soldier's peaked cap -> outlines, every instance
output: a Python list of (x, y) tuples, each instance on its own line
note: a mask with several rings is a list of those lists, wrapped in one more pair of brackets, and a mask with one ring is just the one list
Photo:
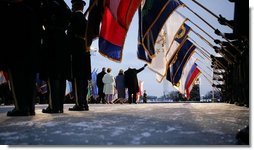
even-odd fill
[(86, 2), (82, 0), (71, 0), (72, 5), (73, 4), (78, 3), (84, 3), (82, 4), (86, 5)]

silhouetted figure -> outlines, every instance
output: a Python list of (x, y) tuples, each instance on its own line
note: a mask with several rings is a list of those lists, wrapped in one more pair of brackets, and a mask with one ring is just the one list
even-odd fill
[(10, 79), (11, 87), (13, 94), (15, 108), (7, 113), (7, 116), (24, 116), (35, 115), (34, 104), (35, 75), (36, 61), (35, 62), (36, 54), (40, 46), (40, 33), (39, 31), (40, 27), (38, 13), (37, 11), (40, 5), (39, 1), (25, 0), (16, 0), (12, 1), (6, 2), (1, 2), (0, 6), (1, 22), (0, 33), (1, 31), (1, 36), (5, 36), (1, 40), (1, 46), (5, 47), (5, 52), (0, 55), (1, 66), (4, 70), (8, 70), (8, 74)]
[(119, 73), (116, 77), (115, 79), (117, 92), (118, 98), (118, 99), (123, 98), (121, 99), (125, 99), (125, 84), (124, 71), (121, 69), (119, 72)]
[(138, 70), (134, 68), (130, 68), (126, 71), (124, 72), (125, 78), (125, 85), (128, 89), (128, 100), (129, 104), (134, 103), (136, 103), (137, 92), (138, 94), (139, 90), (137, 75), (138, 73), (144, 70), (144, 69), (147, 65), (146, 63), (142, 68), (138, 69)]
[(86, 3), (82, 0), (72, 0), (72, 11), (73, 11), (72, 15), (68, 29), (68, 33), (67, 31), (69, 42), (69, 46), (71, 53), (71, 57), (72, 77), (73, 89), (75, 94), (76, 104), (71, 108), (68, 109), (71, 111), (81, 111), (85, 110), (88, 111), (89, 109), (87, 97), (88, 89), (88, 83), (90, 79), (91, 81), (91, 69), (90, 52), (86, 49), (85, 44), (85, 34), (87, 25), (87, 21), (84, 15), (83, 14), (83, 9)]
[(144, 90), (143, 97), (143, 103), (147, 103), (147, 95), (146, 90)]
[(102, 80), (102, 79), (106, 73), (106, 69), (107, 68), (103, 67), (101, 72), (97, 75), (97, 79), (96, 83), (97, 81), (98, 92), (99, 98), (98, 96), (98, 101), (103, 103), (107, 102), (105, 100), (105, 95), (103, 91), (104, 84)]
[(49, 91), (49, 106), (41, 111), (44, 113), (63, 113), (63, 107), (65, 96), (66, 80), (69, 76), (69, 59), (69, 55), (67, 47), (67, 37), (65, 32), (69, 23), (70, 15), (71, 15), (71, 11), (67, 5), (63, 0), (44, 0), (42, 6), (44, 10), (43, 14), (44, 16), (44, 30), (43, 47), (44, 53), (46, 60), (43, 64), (42, 67), (41, 79), (48, 82), (47, 83)]

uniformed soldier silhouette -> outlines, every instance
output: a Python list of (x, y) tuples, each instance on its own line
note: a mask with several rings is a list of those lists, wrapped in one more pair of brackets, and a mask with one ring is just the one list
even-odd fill
[(63, 113), (63, 108), (65, 95), (66, 81), (69, 72), (68, 68), (69, 62), (69, 55), (67, 47), (67, 37), (66, 32), (69, 22), (71, 11), (67, 5), (63, 0), (44, 0), (42, 5), (44, 22), (43, 23), (44, 30), (43, 43), (43, 53), (45, 60), (41, 66), (41, 74), (40, 78), (45, 81), (47, 81), (49, 92), (49, 106), (41, 111), (44, 113)]
[(1, 15), (1, 36), (4, 36), (1, 43), (2, 43), (6, 50), (1, 55), (1, 65), (4, 70), (8, 70), (8, 72), (11, 84), (11, 87), (13, 94), (15, 108), (7, 113), (7, 116), (24, 116), (35, 115), (35, 111), (33, 97), (35, 85), (35, 71), (36, 66), (35, 57), (38, 50), (40, 46), (40, 39), (39, 30), (40, 26), (38, 17), (37, 8), (39, 8), (39, 1), (25, 0), (16, 0), (7, 2), (1, 1), (0, 13)]
[(72, 108), (69, 108), (70, 111), (84, 111), (84, 110), (88, 111), (89, 109), (87, 98), (89, 80), (91, 80), (91, 67), (90, 54), (89, 50), (86, 49), (85, 42), (85, 34), (87, 25), (87, 21), (83, 13), (83, 9), (86, 4), (83, 0), (73, 0), (71, 1), (72, 5), (72, 16), (70, 22), (70, 23), (67, 34), (68, 34), (69, 46), (71, 54), (71, 71), (73, 87), (75, 95), (76, 103)]

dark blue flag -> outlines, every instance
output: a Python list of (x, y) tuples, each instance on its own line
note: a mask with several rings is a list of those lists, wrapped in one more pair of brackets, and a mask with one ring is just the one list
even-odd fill
[(196, 46), (191, 42), (187, 39), (183, 44), (176, 55), (168, 69), (167, 76), (167, 80), (168, 80), (174, 85), (176, 85), (179, 81), (181, 77), (183, 69), (186, 63), (192, 55), (194, 51), (196, 48)]
[(148, 55), (152, 57), (155, 54), (154, 45), (158, 36), (158, 35), (164, 24), (170, 15), (177, 7), (181, 5), (181, 3), (176, 0), (146, 0), (146, 1), (143, 7), (139, 12), (139, 41), (142, 45), (140, 52), (143, 48), (148, 54)]

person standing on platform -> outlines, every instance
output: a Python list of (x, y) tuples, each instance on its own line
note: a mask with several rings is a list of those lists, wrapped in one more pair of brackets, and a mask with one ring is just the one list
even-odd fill
[(106, 73), (106, 69), (107, 68), (103, 67), (101, 72), (97, 75), (97, 79), (96, 83), (97, 81), (98, 93), (99, 96), (98, 99), (99, 104), (101, 102), (105, 104), (106, 103), (105, 99), (105, 95), (103, 91), (104, 84), (102, 80), (102, 79)]
[(147, 95), (146, 90), (144, 90), (143, 97), (143, 103), (147, 103)]
[(108, 103), (112, 104), (113, 96), (115, 89), (115, 80), (112, 74), (111, 73), (111, 68), (108, 68), (107, 70), (107, 74), (105, 74), (102, 80), (104, 84), (103, 93), (104, 91), (105, 95), (107, 103)]
[(134, 103), (136, 104), (137, 103), (136, 100), (137, 94), (139, 91), (138, 81), (137, 74), (142, 71), (144, 70), (147, 65), (146, 63), (142, 68), (138, 69), (133, 68), (129, 68), (124, 72), (125, 78), (125, 85), (128, 89), (128, 102), (129, 104)]
[(42, 6), (44, 10), (43, 14), (44, 16), (44, 20), (43, 24), (44, 28), (44, 34), (43, 43), (44, 51), (43, 53), (47, 61), (43, 62), (42, 69), (40, 74), (40, 78), (45, 81), (47, 81), (48, 88), (49, 92), (49, 106), (41, 111), (44, 113), (63, 113), (64, 99), (65, 99), (66, 79), (70, 76), (68, 75), (69, 71), (69, 55), (67, 47), (67, 39), (66, 32), (71, 14), (71, 11), (67, 5), (63, 0), (43, 0)]
[(122, 69), (118, 72), (120, 73), (116, 76), (115, 83), (116, 81), (116, 86), (118, 98), (120, 101), (120, 99), (124, 100), (125, 98), (125, 84), (124, 71)]
[(88, 111), (89, 109), (87, 97), (88, 91), (88, 85), (91, 79), (91, 69), (90, 52), (86, 49), (85, 44), (85, 34), (87, 25), (87, 21), (83, 13), (83, 9), (86, 4), (83, 0), (73, 0), (71, 1), (72, 5), (72, 15), (68, 29), (68, 33), (67, 31), (69, 42), (69, 48), (71, 53), (71, 57), (72, 79), (73, 87), (75, 95), (76, 103), (72, 108), (69, 108), (70, 111), (84, 111), (84, 110)]

